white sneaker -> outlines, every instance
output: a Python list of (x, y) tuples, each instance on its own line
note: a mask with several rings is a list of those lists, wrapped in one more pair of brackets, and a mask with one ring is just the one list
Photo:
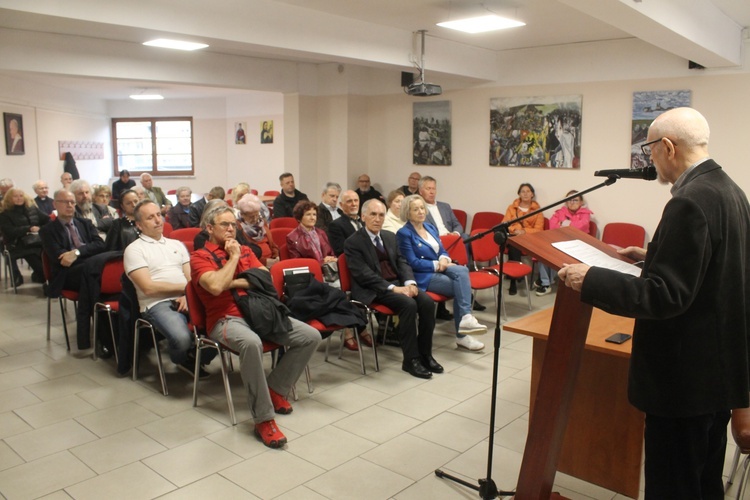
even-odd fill
[(478, 351), (484, 349), (484, 344), (478, 341), (469, 335), (464, 336), (464, 337), (456, 339), (457, 346), (464, 348), (471, 351)]
[(470, 314), (465, 314), (462, 318), (459, 325), (459, 334), (477, 333), (483, 333), (487, 331), (487, 327), (478, 322), (474, 316)]

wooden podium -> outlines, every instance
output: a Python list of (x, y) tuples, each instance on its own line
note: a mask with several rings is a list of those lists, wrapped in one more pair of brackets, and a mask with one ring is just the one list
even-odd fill
[[(550, 498), (567, 424), (576, 381), (583, 353), (592, 312), (592, 306), (581, 302), (579, 293), (561, 284), (558, 288), (536, 397), (531, 402), (532, 411), (526, 445), (519, 475), (515, 498), (521, 500), (537, 500)], [(560, 269), (563, 264), (579, 263), (575, 259), (553, 247), (552, 243), (561, 241), (580, 240), (614, 257), (624, 260), (612, 247), (574, 228), (567, 227), (537, 233), (520, 235), (509, 238), (509, 243), (554, 269)]]

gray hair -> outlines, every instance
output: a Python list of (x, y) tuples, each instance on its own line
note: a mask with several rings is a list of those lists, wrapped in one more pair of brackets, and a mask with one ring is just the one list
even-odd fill
[(139, 178), (142, 182), (145, 178), (149, 177), (152, 177), (151, 174), (147, 173), (142, 173)]
[(201, 229), (206, 229), (206, 226), (210, 224), (213, 225), (217, 217), (222, 214), (228, 212), (232, 212), (234, 215), (234, 210), (222, 199), (213, 199), (208, 201), (201, 216), (200, 225)]
[(140, 201), (136, 204), (136, 205), (134, 209), (134, 217), (137, 223), (141, 221), (141, 216), (140, 212), (141, 208), (149, 204), (153, 204), (155, 205), (157, 204), (148, 198), (145, 199)]
[(8, 178), (3, 178), (0, 182), (0, 187), (6, 188), (10, 188), (14, 187), (14, 182), (12, 179)]
[(436, 179), (430, 176), (423, 176), (419, 181), (418, 185), (418, 189), (421, 189), (426, 182), (434, 182), (436, 185), (437, 183)]
[(64, 193), (69, 194), (74, 196), (74, 195), (70, 189), (65, 188), (61, 188), (57, 190), (56, 190), (53, 195), (53, 199), (55, 200), (59, 197), (57, 196)]
[[(46, 182), (42, 180), (38, 180), (32, 185), (32, 189), (35, 191), (39, 188), (41, 184), (46, 184)], [(2, 182), (4, 181), (0, 181), (0, 185), (2, 185)]]
[(324, 186), (322, 193), (323, 194), (327, 193), (328, 190), (333, 188), (337, 190), (340, 195), (340, 192), (341, 194), (342, 188), (339, 183), (331, 182), (327, 182)]
[(192, 189), (186, 186), (182, 186), (182, 187), (177, 188), (176, 192), (176, 196), (179, 197), (183, 192), (187, 192), (192, 195)]
[(74, 194), (85, 187), (90, 187), (89, 183), (86, 180), (80, 179), (73, 181), (70, 186), (70, 191), (74, 193)]
[(422, 196), (415, 194), (414, 195), (410, 195), (404, 198), (402, 202), (399, 216), (402, 222), (406, 222), (409, 220), (408, 217), (411, 207), (412, 203), (416, 201), (421, 201), (426, 208), (426, 203)]
[(383, 207), (387, 209), (383, 203), (383, 202), (376, 198), (371, 198), (364, 203), (361, 208), (361, 214), (364, 215), (368, 209), (369, 206), (374, 203), (378, 203), (382, 205), (383, 205)]

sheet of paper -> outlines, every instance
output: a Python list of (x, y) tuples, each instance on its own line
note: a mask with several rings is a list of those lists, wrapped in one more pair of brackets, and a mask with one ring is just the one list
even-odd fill
[(639, 267), (612, 257), (592, 246), (580, 240), (570, 240), (553, 243), (552, 246), (580, 261), (590, 266), (594, 266), (601, 267), (632, 275), (638, 277), (642, 274)]

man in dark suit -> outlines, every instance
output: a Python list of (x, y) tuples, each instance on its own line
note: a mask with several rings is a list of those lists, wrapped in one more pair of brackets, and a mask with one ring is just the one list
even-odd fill
[(32, 187), (37, 195), (34, 199), (35, 203), (39, 209), (41, 211), (47, 215), (50, 215), (54, 209), (53, 200), (48, 196), (49, 192), (49, 188), (46, 182), (42, 180), (39, 180), (34, 183)]
[[(105, 245), (97, 230), (89, 220), (75, 217), (75, 196), (69, 190), (61, 189), (54, 194), (54, 204), (58, 214), (56, 220), (44, 225), (40, 230), (43, 248), (49, 260), (51, 268), (51, 277), (47, 294), (52, 297), (58, 297), (62, 289), (73, 290), (79, 290), (81, 286), (82, 276), (86, 259), (104, 251)], [(78, 349), (88, 348), (89, 338), (78, 338)]]
[(365, 226), (345, 241), (345, 254), (352, 278), (352, 298), (367, 304), (376, 302), (391, 308), (399, 317), (399, 335), (404, 358), (401, 368), (414, 376), (421, 378), (430, 378), (433, 373), (442, 373), (445, 369), (432, 357), (432, 337), (435, 324), (434, 315), (435, 308), (434, 301), (424, 292), (418, 289), (411, 269), (399, 252), (395, 235), (388, 231), (381, 231), (386, 211), (385, 205), (378, 200), (373, 199), (366, 202), (362, 208), (362, 219)]
[(322, 193), (322, 200), (318, 207), (318, 217), (315, 225), (327, 232), (328, 226), (333, 220), (335, 220), (344, 215), (344, 213), (341, 209), (337, 207), (339, 196), (341, 192), (341, 187), (338, 183), (332, 182), (327, 182)]
[(199, 227), (203, 212), (205, 209), (207, 202), (214, 199), (219, 199), (223, 200), (225, 197), (225, 190), (220, 186), (214, 186), (209, 192), (209, 193), (199, 200), (190, 204), (189, 212), (188, 216), (190, 227)]
[(328, 229), (328, 234), (329, 242), (337, 257), (344, 252), (344, 241), (363, 226), (359, 217), (359, 198), (356, 192), (348, 190), (342, 194), (340, 205), (345, 214), (329, 224)]
[(75, 215), (76, 217), (90, 220), (99, 232), (100, 236), (105, 239), (107, 233), (112, 226), (114, 221), (107, 208), (103, 205), (93, 203), (90, 185), (85, 180), (79, 179), (72, 182), (70, 186), (70, 190), (74, 195), (76, 200)]
[(661, 114), (650, 126), (646, 143), (642, 147), (655, 166), (661, 183), (672, 183), (672, 197), (664, 209), (661, 220), (647, 249), (629, 247), (619, 252), (631, 258), (644, 261), (641, 277), (635, 277), (606, 269), (578, 264), (565, 267), (558, 272), (562, 282), (581, 292), (581, 300), (611, 313), (636, 318), (631, 356), (628, 394), (630, 403), (645, 413), (645, 499), (678, 498), (724, 499), (722, 475), (730, 410), (748, 406), (748, 333), (750, 314), (747, 298), (750, 293), (750, 206), (744, 193), (708, 155), (709, 126), (704, 117), (692, 108), (676, 108)]

